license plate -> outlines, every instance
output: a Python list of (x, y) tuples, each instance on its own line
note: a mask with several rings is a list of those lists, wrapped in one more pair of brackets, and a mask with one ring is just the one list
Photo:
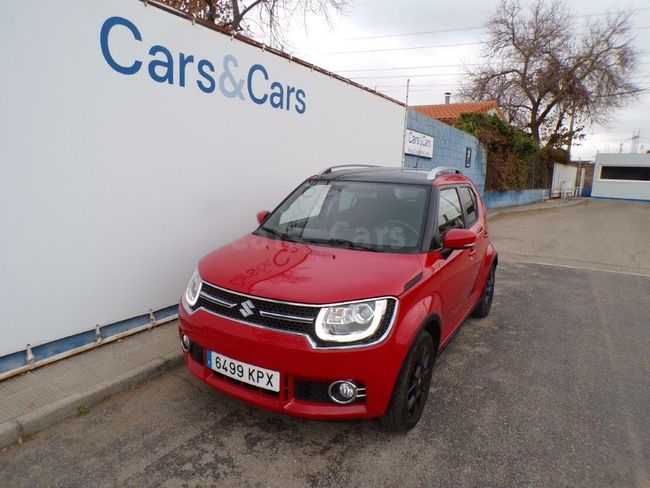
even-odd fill
[(224, 356), (214, 351), (209, 350), (207, 356), (207, 364), (209, 368), (226, 376), (254, 386), (270, 390), (279, 393), (280, 373), (279, 372), (259, 367)]

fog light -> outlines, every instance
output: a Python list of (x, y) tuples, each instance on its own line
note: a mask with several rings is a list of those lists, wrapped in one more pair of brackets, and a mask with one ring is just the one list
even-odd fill
[(338, 403), (345, 404), (352, 402), (357, 398), (358, 393), (358, 389), (356, 385), (350, 381), (346, 380), (340, 380), (332, 383), (329, 387), (329, 395), (332, 400)]
[(181, 337), (181, 346), (184, 352), (189, 352), (190, 348), (191, 342), (189, 338), (186, 334), (182, 334)]

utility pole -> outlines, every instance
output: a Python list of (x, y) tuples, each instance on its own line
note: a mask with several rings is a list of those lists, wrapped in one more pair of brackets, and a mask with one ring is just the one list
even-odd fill
[(640, 139), (640, 129), (639, 129), (633, 133), (632, 142), (631, 153), (637, 154), (639, 145)]
[(408, 111), (409, 87), (410, 89), (410, 79), (407, 79), (406, 90), (405, 110), (404, 117), (403, 139), (402, 144), (402, 168), (404, 168), (405, 162), (405, 153), (406, 133), (407, 129)]

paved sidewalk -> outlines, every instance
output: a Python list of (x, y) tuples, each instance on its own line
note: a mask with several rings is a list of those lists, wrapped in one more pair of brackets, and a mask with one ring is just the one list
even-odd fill
[(550, 199), (528, 204), (492, 209), (488, 210), (488, 217), (491, 221), (498, 216), (504, 214), (533, 211), (550, 209), (564, 207), (568, 207), (587, 204), (589, 199), (585, 198), (573, 198), (569, 200), (557, 198), (558, 199)]
[(122, 339), (0, 382), (0, 448), (15, 443), (65, 418), (82, 414), (91, 406), (113, 395), (159, 375), (183, 362), (177, 334), (178, 321), (173, 321)]

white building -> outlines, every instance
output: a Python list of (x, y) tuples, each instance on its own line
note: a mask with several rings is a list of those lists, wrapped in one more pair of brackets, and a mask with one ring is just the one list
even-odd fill
[(650, 201), (650, 154), (632, 154), (600, 154), (596, 156), (593, 184), (591, 196), (595, 197)]

